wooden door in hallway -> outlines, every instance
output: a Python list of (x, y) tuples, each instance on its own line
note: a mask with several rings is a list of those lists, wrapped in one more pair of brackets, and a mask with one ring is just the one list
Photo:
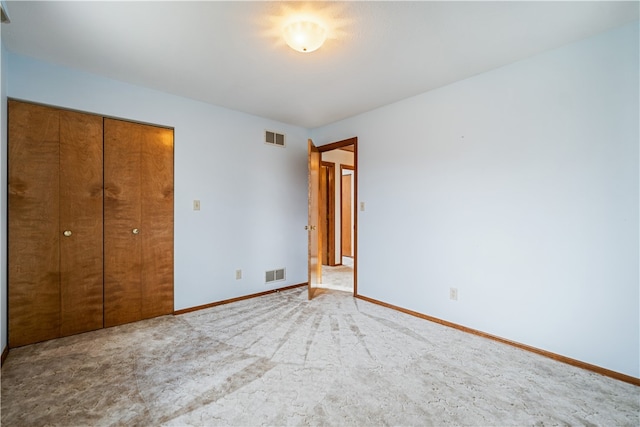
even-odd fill
[[(352, 174), (342, 174), (341, 177), (341, 256), (353, 257), (352, 247), (353, 233), (352, 211), (353, 207), (352, 200)], [(351, 169), (342, 165), (341, 170)]]
[(335, 236), (335, 206), (336, 202), (335, 197), (335, 164), (330, 162), (321, 161), (320, 188), (320, 220), (322, 236), (322, 265), (336, 265), (335, 246), (336, 239)]

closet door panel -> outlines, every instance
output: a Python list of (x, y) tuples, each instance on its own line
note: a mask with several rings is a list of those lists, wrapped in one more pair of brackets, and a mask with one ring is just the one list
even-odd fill
[(141, 182), (140, 169), (142, 136), (136, 124), (110, 119), (104, 119), (104, 275), (104, 322), (106, 327), (137, 321), (142, 318), (141, 307), (142, 302), (141, 283), (142, 274), (141, 238), (146, 231), (141, 225)]
[[(103, 117), (67, 111), (60, 111), (60, 225), (61, 235), (60, 239), (61, 261), (60, 265), (61, 305), (61, 335), (65, 336), (97, 329), (103, 328), (103, 133)], [(64, 231), (69, 231), (71, 235), (65, 236)]]
[(141, 183), (142, 187), (141, 196), (143, 233), (142, 238), (142, 258), (143, 262), (142, 291), (143, 304), (142, 309), (143, 319), (173, 313), (174, 304), (173, 259), (173, 232), (174, 228), (173, 213), (174, 204), (173, 181), (173, 130), (151, 126), (139, 125), (142, 133)]
[(58, 111), (47, 107), (13, 101), (8, 102), (9, 121), (8, 132), (8, 230), (8, 261), (9, 346), (14, 347), (58, 337), (60, 328), (59, 245), (59, 126)]

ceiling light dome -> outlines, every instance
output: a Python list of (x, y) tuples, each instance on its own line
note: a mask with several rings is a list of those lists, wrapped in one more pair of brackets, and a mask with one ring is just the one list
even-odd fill
[(327, 36), (327, 30), (321, 25), (315, 22), (307, 21), (296, 21), (286, 25), (283, 29), (283, 36), (287, 44), (293, 49), (300, 52), (307, 53), (312, 52), (320, 48), (325, 41)]

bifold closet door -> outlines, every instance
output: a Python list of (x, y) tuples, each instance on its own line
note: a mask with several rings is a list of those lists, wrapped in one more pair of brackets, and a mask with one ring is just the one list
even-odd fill
[(102, 290), (102, 118), (33, 104), (10, 100), (8, 104), (8, 191), (9, 195), (8, 218), (8, 287), (9, 347), (15, 347), (95, 329), (102, 327)]
[(60, 111), (60, 247), (61, 255), (60, 262), (61, 320), (60, 328), (61, 337), (102, 328), (103, 324), (103, 117), (68, 111)]
[(60, 253), (59, 240), (59, 124), (58, 111), (44, 107), (10, 101), (8, 108), (8, 198), (8, 282), (9, 346), (14, 347), (58, 337), (60, 325), (60, 297), (59, 274)]
[(105, 307), (105, 327), (173, 313), (173, 130), (159, 127), (105, 118), (104, 123), (105, 224), (104, 251), (105, 280), (104, 285)]

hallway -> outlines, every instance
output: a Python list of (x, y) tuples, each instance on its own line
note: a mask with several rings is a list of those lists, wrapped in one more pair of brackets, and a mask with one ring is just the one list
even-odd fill
[(328, 289), (343, 291), (353, 293), (354, 287), (354, 259), (351, 257), (342, 257), (342, 265), (336, 266), (332, 266), (322, 265), (322, 283), (317, 287)]

